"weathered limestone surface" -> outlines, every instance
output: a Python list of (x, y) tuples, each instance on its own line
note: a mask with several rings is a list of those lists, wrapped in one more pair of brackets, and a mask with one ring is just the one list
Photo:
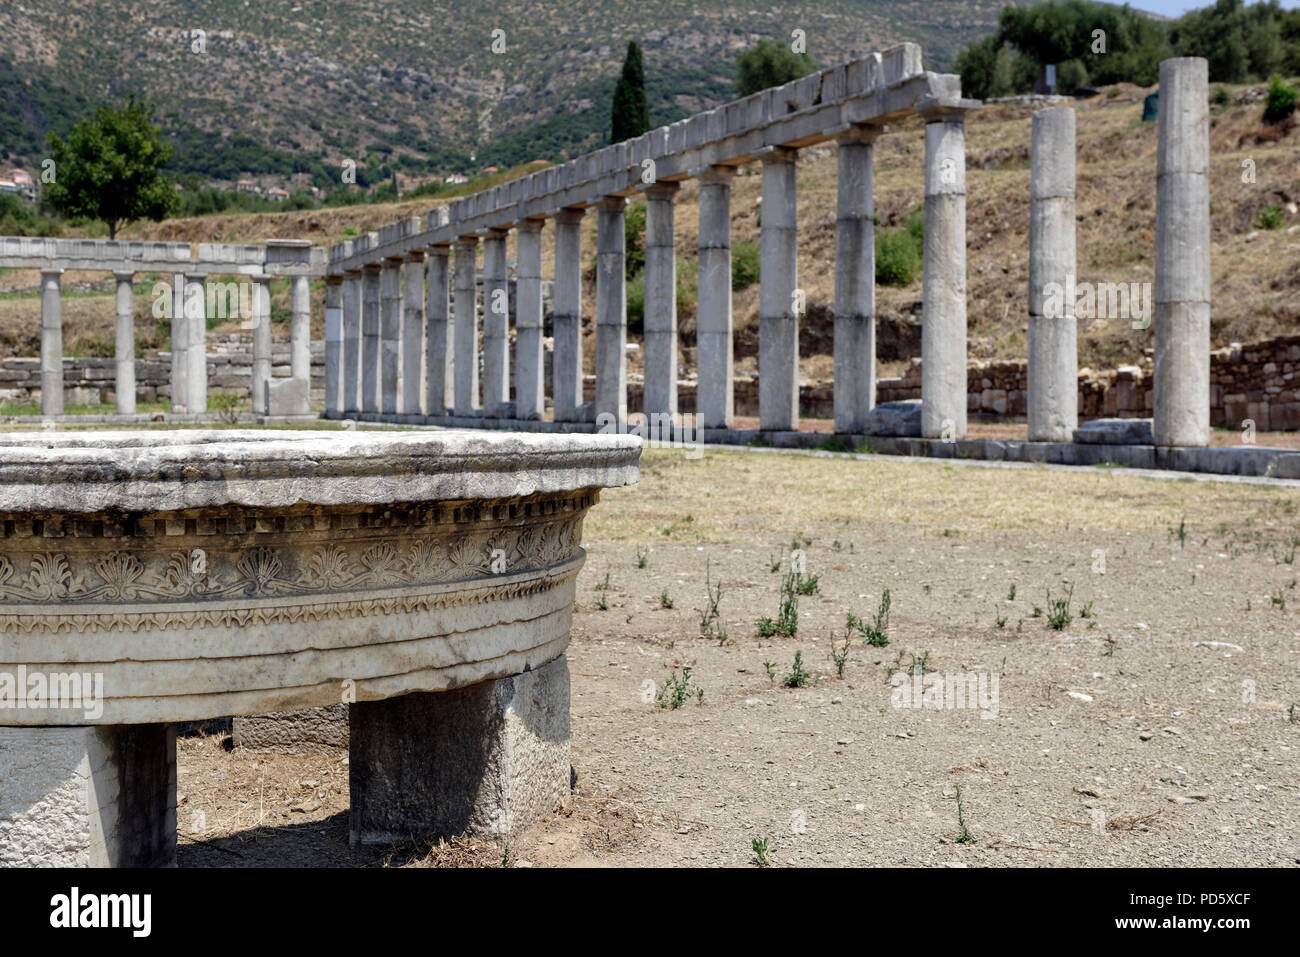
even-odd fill
[(325, 375), (326, 413), (339, 416), (343, 411), (341, 374), (342, 368), (341, 353), (343, 333), (342, 303), (343, 299), (343, 277), (331, 276), (326, 279), (325, 296)]
[(348, 705), (337, 704), (294, 711), (268, 713), (250, 716), (236, 716), (233, 720), (233, 745), (244, 750), (283, 753), (298, 753), (319, 751), (348, 746), (349, 736)]
[[(252, 408), (255, 413), (267, 414), (269, 408), (269, 389), (271, 378), (271, 302), (269, 277), (261, 276), (254, 279), (253, 298), (253, 343)], [(173, 389), (178, 388), (174, 380)]]
[(450, 247), (438, 246), (428, 252), (426, 323), (425, 343), (426, 353), (425, 365), (427, 386), (426, 413), (431, 416), (444, 414), (454, 406), (453, 348), (450, 306)]
[(473, 237), (456, 242), (454, 303), (455, 311), (453, 330), (455, 350), (453, 365), (454, 375), (454, 408), (457, 415), (472, 414), (480, 409), (477, 304), (476, 299), (477, 239)]
[(569, 668), (563, 653), (534, 670), (437, 694), (417, 694), (351, 705), (349, 777), (351, 797), (350, 834), (353, 843), (387, 843), (421, 835), (475, 834), (507, 837), (551, 810), (570, 792)]
[(644, 281), (644, 384), (643, 388), (644, 412), (675, 415), (677, 411), (677, 365), (678, 337), (676, 303), (676, 279), (674, 245), (674, 201), (680, 186), (674, 183), (652, 185), (646, 192), (646, 225)]
[(598, 209), (596, 366), (595, 412), (598, 417), (603, 414), (614, 415), (614, 421), (621, 423), (627, 420), (625, 241), (625, 211), (628, 201), (622, 197), (611, 197), (602, 202)]
[(542, 418), (545, 405), (542, 276), (542, 231), (545, 221), (534, 219), (520, 222), (517, 236), (517, 247), (516, 390), (516, 417), (522, 420)]
[(379, 380), (380, 396), (379, 411), (391, 415), (398, 411), (402, 314), (402, 260), (385, 260), (381, 273), (380, 360)]
[(361, 411), (362, 349), (362, 273), (358, 270), (344, 274), (343, 310), (342, 387), (342, 409), (344, 413), (355, 414)]
[(733, 382), (734, 370), (730, 207), (731, 183), (735, 170), (728, 167), (713, 167), (702, 172), (700, 176), (698, 243), (697, 298), (697, 409), (704, 427), (731, 428), (734, 416)]
[(1074, 297), (1067, 292), (1054, 300), (1048, 294), (1049, 283), (1072, 292), (1071, 277), (1076, 277), (1075, 200), (1075, 110), (1071, 107), (1055, 107), (1034, 112), (1032, 120), (1030, 229), (1029, 241), (1030, 273), (1029, 281), (1027, 434), (1030, 441), (1070, 441), (1078, 424), (1077, 377), (1077, 332)]
[(509, 318), (508, 271), (506, 257), (506, 242), (509, 230), (493, 230), (484, 238), (483, 303), (483, 403), (485, 415), (500, 416), (510, 399)]
[(856, 128), (838, 137), (837, 221), (836, 230), (834, 335), (834, 429), (839, 433), (862, 432), (868, 413), (875, 406), (876, 376), (874, 294), (875, 257), (874, 250), (873, 144), (880, 132), (875, 128)]
[(378, 263), (368, 266), (363, 270), (362, 293), (362, 343), (361, 400), (360, 411), (372, 413), (380, 411), (380, 335), (382, 294), (381, 267)]
[(141, 867), (174, 864), (176, 840), (176, 775), (174, 727), (165, 723), (114, 727), (0, 727), (0, 867)]
[(760, 241), (759, 372), (759, 407), (760, 429), (766, 431), (792, 431), (798, 429), (798, 327), (801, 304), (797, 298), (797, 247), (796, 150), (777, 147), (763, 156), (762, 186), (763, 210)]
[(136, 409), (135, 338), (134, 322), (133, 275), (128, 273), (115, 275), (115, 302), (116, 324), (115, 328), (116, 394), (116, 410), (118, 414), (134, 414)]
[(425, 305), (426, 296), (424, 255), (422, 251), (412, 251), (405, 260), (403, 279), (403, 303), (401, 333), (400, 411), (406, 415), (421, 415), (425, 388), (422, 375), (424, 357)]
[(582, 209), (564, 209), (555, 218), (555, 268), (553, 322), (554, 343), (553, 362), (553, 411), (555, 421), (575, 421), (583, 402), (582, 383), (581, 287), (581, 235)]
[(1164, 60), (1159, 67), (1161, 98), (1158, 121), (1154, 338), (1154, 430), (1155, 444), (1162, 446), (1207, 446), (1210, 438), (1210, 293), (1211, 289), (1208, 68), (1205, 58), (1190, 57)]

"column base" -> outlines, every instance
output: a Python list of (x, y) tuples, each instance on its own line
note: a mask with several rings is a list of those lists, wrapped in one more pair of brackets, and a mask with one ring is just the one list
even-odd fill
[(84, 727), (0, 727), (0, 866), (95, 867), (174, 866), (176, 845), (176, 768), (175, 727), (167, 724)]
[(381, 701), (350, 704), (350, 842), (363, 844), (390, 843), (415, 838), (473, 835), (507, 837), (548, 813), (570, 792), (569, 717), (569, 668), (563, 654), (536, 670), (451, 691), (410, 694)]

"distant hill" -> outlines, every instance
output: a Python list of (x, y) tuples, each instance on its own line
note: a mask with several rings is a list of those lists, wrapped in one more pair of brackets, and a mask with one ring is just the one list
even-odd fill
[[(994, 29), (1002, 0), (825, 0), (777, 4), (758, 0), (584, 0), (580, 3), (437, 0), (24, 0), (0, 6), (0, 157), (35, 168), (44, 156), (47, 131), (64, 131), (104, 100), (120, 101), (132, 89), (157, 103), (164, 127), (178, 147), (176, 170), (226, 182), (242, 175), (311, 178), (322, 187), (338, 185), (341, 160), (356, 159), (364, 182), (400, 171), (415, 176), (565, 158), (607, 141), (609, 100), (627, 41), (635, 38), (644, 48), (652, 125), (667, 123), (733, 98), (735, 53), (763, 37), (789, 38), (794, 30), (805, 31), (808, 52), (824, 66), (905, 40), (921, 43), (929, 68), (946, 68), (961, 47)], [(494, 38), (505, 43), (503, 52), (492, 52)]]

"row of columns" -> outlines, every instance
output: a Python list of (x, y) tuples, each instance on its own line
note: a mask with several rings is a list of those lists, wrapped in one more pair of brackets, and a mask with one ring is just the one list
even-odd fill
[[(207, 411), (206, 302), (207, 274), (178, 274), (173, 281), (171, 331), (171, 399), (173, 412), (203, 413)], [(62, 415), (64, 410), (61, 286), (62, 269), (41, 270), (41, 410), (44, 415)], [(115, 411), (127, 416), (136, 413), (134, 273), (115, 273)], [(253, 351), (251, 392), (254, 413), (268, 414), (271, 377), (270, 275), (252, 276), (252, 309)], [(310, 391), (310, 289), (308, 276), (298, 275), (291, 277), (291, 330), (290, 353), (291, 378), (308, 383), (304, 393)], [(327, 288), (327, 341), (342, 315), (342, 302), (334, 303), (338, 312), (331, 326), (329, 292)], [(338, 352), (333, 350), (336, 374)]]
[[(535, 419), (542, 416), (541, 218), (518, 223), (516, 401), (511, 407), (505, 225), (485, 233), (481, 402), (476, 283), (478, 235), (455, 241), (455, 272), (448, 309), (449, 245), (424, 250), (341, 276), (340, 360), (329, 406), (332, 413), (374, 412)], [(1162, 63), (1155, 313), (1155, 437), (1159, 445), (1208, 445), (1209, 401), (1208, 135), (1205, 61), (1189, 57)], [(921, 435), (932, 439), (959, 439), (967, 432), (965, 104), (923, 103), (925, 142)], [(1044, 314), (1045, 287), (1071, 283), (1075, 268), (1075, 118), (1073, 108), (1040, 110), (1033, 119), (1028, 336), (1028, 439), (1071, 442), (1078, 423), (1076, 320), (1072, 301), (1061, 316)], [(583, 406), (581, 315), (581, 208), (565, 208), (555, 216), (553, 407), (556, 421), (589, 421), (603, 413), (627, 420), (624, 195), (597, 202), (596, 386), (593, 407)], [(866, 432), (876, 393), (874, 275), (874, 144), (882, 128), (852, 125), (839, 131), (834, 318), (834, 413), (837, 433)], [(764, 432), (799, 429), (798, 330), (805, 303), (798, 283), (796, 148), (770, 147), (761, 152), (762, 176), (759, 313), (759, 420)], [(698, 239), (697, 410), (704, 428), (731, 428), (734, 419), (730, 227), (731, 166), (711, 166), (691, 172), (700, 182)], [(663, 181), (646, 187), (644, 390), (646, 414), (677, 414), (677, 330), (673, 211), (679, 183)], [(378, 276), (383, 271), (383, 324), (379, 322)]]

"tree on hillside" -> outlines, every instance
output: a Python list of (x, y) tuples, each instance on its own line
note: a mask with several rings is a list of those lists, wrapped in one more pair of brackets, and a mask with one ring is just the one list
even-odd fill
[(761, 39), (757, 45), (740, 53), (737, 59), (737, 75), (736, 88), (738, 96), (743, 97), (774, 86), (778, 86), (811, 73), (818, 69), (816, 62), (806, 53), (795, 53), (788, 45), (772, 39)]
[(75, 124), (66, 142), (53, 132), (48, 138), (55, 178), (47, 187), (44, 196), (56, 211), (69, 218), (101, 219), (108, 227), (111, 240), (121, 226), (143, 217), (159, 222), (178, 204), (174, 184), (160, 173), (174, 152), (153, 122), (154, 106), (137, 100), (133, 93), (124, 107), (102, 106), (93, 116)]
[(1203, 56), (1208, 62), (1210, 81), (1237, 82), (1265, 78), (1283, 68), (1288, 61), (1294, 62), (1298, 52), (1293, 45), (1289, 51), (1284, 37), (1291, 34), (1293, 12), (1284, 11), (1275, 0), (1246, 7), (1241, 0), (1218, 0), (1213, 5), (1188, 12), (1171, 26), (1171, 39), (1178, 56)]
[(629, 41), (620, 77), (614, 91), (611, 112), (611, 143), (617, 143), (643, 134), (650, 129), (645, 89), (643, 58), (641, 48), (633, 41)]

